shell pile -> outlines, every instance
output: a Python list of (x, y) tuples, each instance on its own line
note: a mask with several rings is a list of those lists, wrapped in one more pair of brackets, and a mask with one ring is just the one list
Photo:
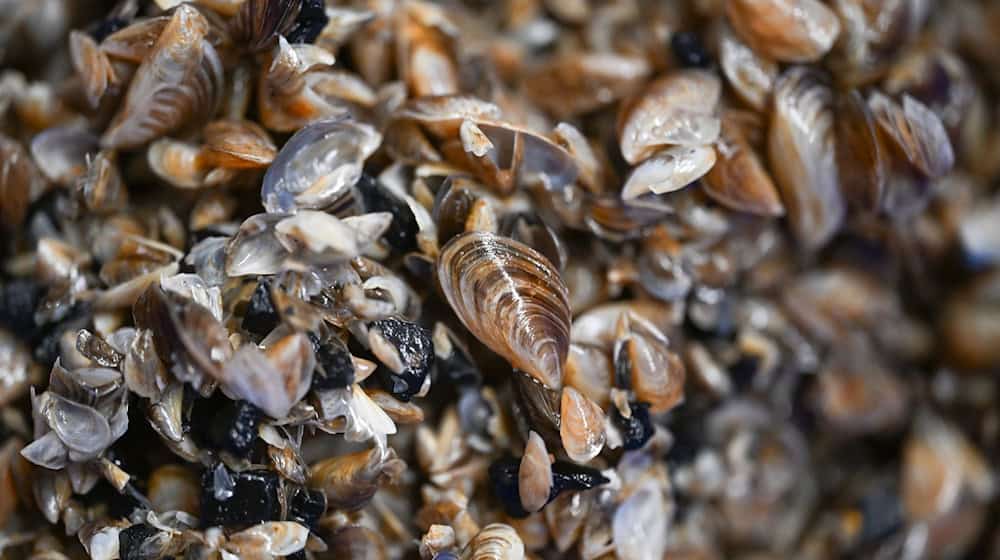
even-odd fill
[(1000, 3), (986, 0), (0, 0), (0, 560), (464, 559), (681, 559), (1000, 558), (1000, 63)]

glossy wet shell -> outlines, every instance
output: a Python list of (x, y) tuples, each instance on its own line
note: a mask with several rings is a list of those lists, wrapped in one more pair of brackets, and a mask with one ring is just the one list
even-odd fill
[(561, 387), (563, 366), (568, 351), (570, 314), (567, 290), (554, 266), (540, 254), (523, 244), (486, 232), (468, 232), (456, 237), (443, 248), (437, 262), (438, 276), (442, 291), (451, 306), (467, 328), (494, 351), (507, 359), (516, 368), (524, 371), (551, 388)]

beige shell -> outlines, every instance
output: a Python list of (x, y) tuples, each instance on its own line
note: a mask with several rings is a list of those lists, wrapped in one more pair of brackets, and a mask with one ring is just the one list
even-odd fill
[(83, 81), (83, 88), (88, 103), (92, 108), (96, 108), (110, 85), (117, 80), (114, 70), (106, 54), (90, 36), (79, 31), (72, 31), (70, 35), (70, 52), (75, 71)]
[(194, 189), (204, 186), (205, 179), (209, 169), (203, 154), (202, 147), (196, 144), (164, 138), (151, 143), (147, 152), (147, 161), (150, 167), (158, 177), (177, 187)]
[(712, 143), (719, 136), (720, 122), (716, 111), (721, 93), (721, 82), (715, 74), (699, 70), (681, 70), (650, 83), (639, 97), (624, 105), (619, 117), (619, 138), (622, 154), (628, 163), (635, 164), (647, 158), (665, 145), (700, 146)]
[(102, 147), (120, 149), (135, 148), (179, 128), (190, 120), (203, 119), (214, 113), (219, 103), (222, 90), (223, 73), (222, 64), (214, 48), (207, 39), (210, 25), (204, 16), (191, 6), (185, 4), (178, 7), (156, 41), (152, 50), (142, 62), (131, 82), (121, 107), (101, 140)]
[(615, 344), (615, 367), (619, 374), (629, 379), (633, 390), (640, 402), (645, 402), (651, 405), (650, 410), (655, 413), (665, 412), (682, 402), (686, 374), (684, 364), (678, 355), (669, 349), (669, 343), (666, 337), (655, 325), (635, 314), (629, 312), (621, 314), (617, 326), (618, 338)]
[(779, 67), (777, 63), (760, 55), (740, 40), (729, 26), (724, 26), (720, 32), (719, 45), (719, 60), (721, 68), (729, 83), (744, 102), (757, 111), (765, 110), (779, 72)]
[(602, 406), (609, 402), (613, 376), (613, 368), (608, 354), (602, 349), (586, 344), (579, 344), (574, 342), (570, 346), (564, 373), (564, 379), (565, 385), (573, 387), (588, 398)]
[(470, 541), (462, 552), (461, 560), (523, 560), (525, 556), (524, 544), (517, 532), (511, 526), (500, 523), (492, 523), (482, 528)]
[(605, 416), (603, 410), (595, 403), (573, 388), (568, 386), (563, 389), (560, 408), (560, 437), (564, 448), (570, 459), (579, 463), (586, 463), (598, 455), (604, 447), (605, 439)]
[(744, 129), (744, 112), (730, 110), (723, 113), (721, 135), (715, 146), (717, 157), (715, 165), (704, 177), (703, 182), (705, 192), (716, 201), (734, 210), (765, 216), (782, 216), (785, 211), (778, 190), (753, 145), (749, 142), (747, 133)]
[(701, 145), (697, 146), (676, 146), (667, 148), (652, 155), (633, 170), (623, 186), (621, 196), (625, 201), (632, 200), (648, 193), (663, 194), (672, 192), (683, 188), (698, 180), (712, 169), (716, 162), (716, 151), (711, 145)]
[(740, 37), (757, 52), (780, 62), (810, 62), (818, 60), (831, 49), (840, 33), (841, 25), (837, 15), (820, 0), (725, 0), (727, 19)]
[(438, 278), (445, 297), (465, 326), (482, 342), (509, 361), (514, 367), (523, 370), (548, 387), (557, 388), (562, 385), (562, 371), (568, 350), (570, 317), (567, 289), (554, 266), (538, 252), (516, 241), (485, 232), (467, 232), (452, 239), (442, 250), (437, 263)]
[(520, 463), (518, 474), (518, 490), (522, 507), (528, 512), (534, 512), (540, 510), (548, 501), (551, 492), (553, 480), (552, 469), (549, 455), (544, 440), (532, 430), (529, 435), (525, 450)]
[(846, 205), (840, 192), (834, 134), (833, 94), (814, 71), (801, 67), (793, 67), (783, 74), (776, 86), (774, 106), (768, 138), (768, 152), (770, 167), (780, 191), (793, 230), (799, 242), (807, 249), (817, 249), (826, 243), (838, 230), (845, 215)]
[(277, 148), (266, 131), (254, 122), (243, 120), (219, 120), (207, 124), (203, 131), (205, 148), (203, 156), (214, 166), (232, 169), (254, 169), (267, 167), (277, 155)]
[(530, 69), (523, 82), (526, 86), (526, 92), (535, 103), (562, 119), (567, 119), (573, 116), (603, 107), (635, 92), (652, 71), (650, 64), (644, 57), (606, 52), (582, 52), (557, 56)]

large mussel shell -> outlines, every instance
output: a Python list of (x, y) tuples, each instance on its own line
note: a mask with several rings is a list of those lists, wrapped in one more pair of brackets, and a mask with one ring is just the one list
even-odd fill
[(188, 5), (181, 5), (174, 11), (170, 21), (159, 36), (152, 50), (139, 67), (131, 82), (121, 107), (101, 140), (102, 147), (124, 149), (136, 148), (181, 127), (191, 119), (206, 118), (213, 114), (219, 104), (223, 78), (222, 64), (214, 48), (208, 40), (210, 24), (197, 10)]
[(805, 248), (814, 249), (824, 245), (837, 231), (845, 214), (845, 204), (839, 188), (834, 135), (833, 94), (814, 71), (801, 67), (793, 67), (784, 73), (775, 87), (774, 109), (768, 139), (768, 155), (794, 234)]
[(468, 232), (454, 238), (442, 249), (437, 265), (439, 282), (446, 298), (465, 326), (488, 347), (505, 358), (516, 368), (528, 373), (548, 387), (559, 388), (562, 382), (562, 371), (569, 345), (570, 312), (567, 289), (555, 267), (540, 253), (521, 243), (486, 232)]
[(841, 30), (841, 24), (836, 14), (820, 0), (726, 0), (725, 6), (728, 19), (738, 35), (756, 51), (775, 60), (783, 62), (809, 62), (818, 60), (832, 48)]

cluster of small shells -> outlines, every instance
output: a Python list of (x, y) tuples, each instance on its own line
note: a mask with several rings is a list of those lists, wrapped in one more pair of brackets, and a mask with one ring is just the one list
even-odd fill
[(383, 558), (518, 560), (525, 558), (680, 559), (999, 558), (1000, 550), (1000, 120), (1000, 4), (989, 0), (32, 0), (0, 4), (0, 559), (185, 560)]

